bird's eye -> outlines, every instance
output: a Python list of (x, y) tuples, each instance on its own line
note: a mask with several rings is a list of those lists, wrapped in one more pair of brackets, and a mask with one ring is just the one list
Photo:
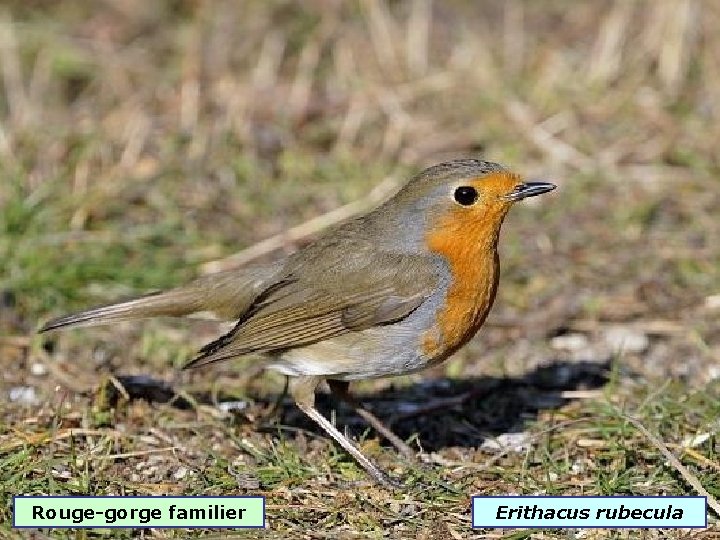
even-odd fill
[(454, 200), (461, 205), (466, 206), (473, 205), (477, 201), (478, 197), (478, 192), (474, 187), (470, 186), (460, 186), (455, 190), (454, 195)]

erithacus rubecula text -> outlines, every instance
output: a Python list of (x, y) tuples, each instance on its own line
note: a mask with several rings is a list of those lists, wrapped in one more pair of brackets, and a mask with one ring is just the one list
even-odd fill
[(333, 392), (354, 406), (360, 415), (406, 454), (413, 452), (376, 417), (356, 403), (348, 392), (349, 381), (411, 373), (442, 362), (467, 342), (484, 323), (496, 295), (499, 274), (498, 237), (505, 216), (514, 202), (553, 190), (555, 185), (545, 182), (527, 182), (497, 163), (474, 159), (463, 159), (432, 166), (411, 179), (395, 196), (371, 212), (340, 225), (285, 259), (206, 276), (180, 287), (62, 317), (48, 322), (40, 331), (101, 324), (157, 316), (180, 316), (209, 311), (224, 319), (238, 321), (231, 331), (204, 347), (188, 366), (196, 367), (257, 352), (264, 358), (265, 366), (291, 377), (290, 391), (299, 408), (324, 429), (378, 481), (390, 486), (395, 483), (314, 407), (316, 387), (325, 379)]

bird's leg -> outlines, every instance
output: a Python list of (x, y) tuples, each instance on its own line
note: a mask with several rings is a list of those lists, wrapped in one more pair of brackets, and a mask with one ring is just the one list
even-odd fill
[(259, 420), (260, 422), (264, 422), (269, 424), (279, 413), (284, 399), (288, 393), (290, 376), (285, 376), (285, 383), (282, 391), (277, 397), (272, 405), (267, 412), (264, 412)]
[(322, 380), (318, 377), (305, 376), (293, 379), (290, 386), (290, 392), (299, 408), (329, 434), (339, 444), (378, 482), (390, 488), (396, 488), (401, 487), (370, 460), (328, 420), (315, 408), (315, 389)]
[(377, 417), (363, 406), (349, 391), (349, 382), (329, 379), (327, 382), (332, 393), (352, 407), (356, 413), (368, 423), (373, 428), (390, 442), (402, 455), (411, 460), (415, 460), (416, 455), (412, 448), (408, 445)]

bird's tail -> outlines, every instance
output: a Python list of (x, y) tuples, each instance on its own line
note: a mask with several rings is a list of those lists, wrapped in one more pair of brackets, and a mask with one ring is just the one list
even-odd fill
[(281, 268), (281, 262), (272, 264), (253, 266), (204, 276), (178, 288), (149, 294), (128, 300), (96, 307), (49, 321), (39, 331), (43, 332), (63, 328), (100, 325), (129, 320), (154, 317), (180, 317), (200, 312), (208, 312), (222, 320), (235, 320), (248, 310), (255, 298), (267, 287)]
[(200, 296), (197, 291), (182, 288), (162, 292), (158, 292), (116, 303), (98, 306), (87, 310), (60, 317), (47, 322), (40, 330), (40, 332), (72, 327), (80, 327), (100, 325), (136, 319), (163, 316), (177, 317), (187, 315), (196, 311), (200, 308)]

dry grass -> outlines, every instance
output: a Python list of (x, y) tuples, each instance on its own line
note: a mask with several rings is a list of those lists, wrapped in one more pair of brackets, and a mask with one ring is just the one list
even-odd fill
[[(469, 498), (472, 493), (690, 494), (695, 490), (652, 442), (625, 419), (637, 419), (713, 497), (720, 496), (717, 431), (720, 348), (720, 159), (720, 6), (710, 0), (649, 0), (601, 2), (457, 1), (155, 2), (124, 0), (113, 2), (5, 2), (0, 13), (0, 434), (0, 493), (89, 493), (267, 494), (271, 536), (304, 538), (469, 538)], [(392, 186), (417, 168), (446, 158), (479, 154), (560, 184), (556, 196), (512, 211), (502, 239), (503, 274), (500, 295), (487, 326), (471, 345), (443, 366), (420, 375), (359, 386), (371, 407), (430, 456), (431, 466), (403, 462), (342, 407), (337, 414), (374, 458), (408, 481), (408, 493), (390, 494), (376, 487), (347, 488), (347, 482), (366, 479), (356, 466), (285, 401), (275, 424), (264, 418), (284, 381), (272, 375), (257, 378), (247, 361), (188, 375), (174, 369), (221, 329), (212, 323), (159, 322), (41, 337), (33, 333), (39, 321), (68, 310), (133, 292), (173, 285), (200, 271), (200, 265), (242, 252), (242, 259), (292, 249), (338, 215), (328, 213), (370, 193), (375, 185)], [(62, 537), (185, 537), (184, 531), (56, 533)], [(661, 537), (661, 532), (583, 531), (582, 538)], [(167, 404), (168, 396), (137, 375), (168, 381), (182, 396)], [(482, 443), (522, 432), (520, 449)], [(568, 532), (519, 532), (510, 538), (567, 538)], [(224, 412), (218, 402), (238, 400), (245, 408)], [(485, 531), (483, 537), (500, 538), (505, 532)], [(299, 225), (291, 237), (274, 235)], [(0, 535), (18, 535), (5, 523)], [(678, 539), (687, 532), (662, 532)]]

